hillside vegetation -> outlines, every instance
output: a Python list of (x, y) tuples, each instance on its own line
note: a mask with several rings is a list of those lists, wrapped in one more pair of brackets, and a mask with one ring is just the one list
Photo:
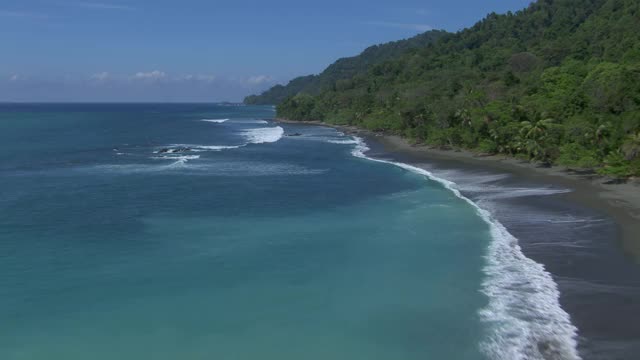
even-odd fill
[(416, 142), (446, 147), (461, 147), (485, 153), (501, 153), (549, 164), (553, 163), (579, 168), (595, 168), (601, 173), (622, 176), (640, 175), (640, 2), (636, 0), (539, 0), (523, 10), (502, 15), (492, 13), (472, 27), (454, 34), (440, 34), (438, 41), (418, 48), (410, 48), (398, 55), (380, 62), (369, 60), (367, 69), (348, 77), (329, 77), (331, 85), (284, 89), (291, 90), (277, 107), (278, 117), (297, 120), (319, 120), (335, 124), (349, 124), (372, 130), (401, 134)]
[(356, 56), (339, 59), (318, 75), (311, 75), (295, 78), (285, 86), (277, 85), (261, 94), (248, 97), (243, 101), (247, 104), (260, 105), (272, 105), (280, 103), (288, 97), (302, 93), (316, 95), (325, 90), (332, 89), (338, 80), (348, 79), (356, 75), (365, 73), (371, 66), (397, 57), (411, 49), (418, 49), (435, 42), (447, 32), (434, 30), (418, 35), (411, 38), (372, 46), (366, 49), (360, 54)]

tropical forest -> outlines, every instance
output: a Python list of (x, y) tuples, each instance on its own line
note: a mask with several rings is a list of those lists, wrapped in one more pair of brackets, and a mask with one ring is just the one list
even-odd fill
[(279, 85), (260, 95), (247, 97), (245, 104), (276, 104), (278, 117), (291, 120), (312, 120), (339, 125), (350, 125), (373, 131), (404, 136), (413, 143), (448, 149), (466, 149), (481, 154), (502, 154), (546, 165), (559, 165), (579, 169), (590, 169), (601, 174), (617, 177), (640, 176), (640, 0), (540, 0), (515, 13), (490, 14), (473, 26), (455, 33), (431, 31), (409, 39), (371, 47), (358, 56), (339, 60), (320, 74), (297, 78), (285, 86)]

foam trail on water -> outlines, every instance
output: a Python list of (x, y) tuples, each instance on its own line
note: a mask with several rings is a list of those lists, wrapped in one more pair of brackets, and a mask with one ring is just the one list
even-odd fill
[(372, 161), (393, 165), (424, 176), (441, 184), (461, 199), (472, 205), (485, 222), (489, 225), (492, 238), (486, 257), (487, 264), (483, 270), (487, 276), (482, 285), (483, 291), (489, 298), (489, 303), (479, 314), (482, 320), (489, 326), (490, 334), (481, 344), (481, 348), (491, 359), (504, 360), (580, 360), (577, 350), (577, 328), (572, 324), (568, 313), (563, 310), (559, 303), (559, 290), (551, 275), (545, 270), (544, 266), (528, 258), (523, 254), (516, 238), (486, 210), (480, 207), (468, 198), (462, 195), (455, 183), (435, 176), (429, 171), (407, 164), (367, 157), (365, 153), (369, 149), (361, 138), (353, 137), (357, 144), (352, 152), (354, 156)]
[(228, 149), (236, 149), (241, 147), (245, 145), (228, 146), (222, 145), (199, 145), (194, 147), (194, 151), (220, 151)]
[(192, 152), (215, 151), (220, 151), (230, 149), (236, 149), (241, 147), (246, 146), (246, 144), (240, 145), (210, 145), (188, 144), (173, 144), (170, 146), (180, 148), (185, 148), (190, 149), (188, 150)]
[[(242, 148), (250, 144), (256, 144), (273, 143), (278, 141), (284, 136), (284, 129), (279, 126), (274, 127), (267, 127), (246, 129), (239, 133), (246, 138), (247, 143), (236, 145), (211, 145), (189, 144), (171, 144), (164, 152), (168, 154), (173, 154), (181, 152), (194, 152), (217, 151)], [(221, 119), (219, 120), (201, 120), (204, 121), (221, 122), (229, 119)], [(161, 149), (154, 152), (157, 153), (161, 153)]]
[(88, 168), (94, 170), (104, 171), (112, 173), (132, 174), (141, 173), (150, 173), (186, 169), (188, 160), (184, 158), (173, 158), (177, 160), (169, 164), (163, 165), (134, 164), (112, 165), (99, 165)]
[(183, 158), (173, 158), (173, 162), (161, 165), (157, 164), (152, 165), (148, 164), (114, 164), (93, 166), (86, 168), (78, 168), (81, 170), (97, 171), (123, 175), (143, 173), (172, 173), (183, 175), (201, 175), (223, 177), (271, 176), (310, 176), (326, 173), (329, 169), (314, 169), (286, 163), (244, 162), (222, 162), (193, 164), (188, 162), (189, 159)]
[(185, 161), (199, 159), (201, 155), (185, 155), (181, 156), (161, 156), (151, 157), (154, 159), (170, 160)]
[(269, 127), (249, 129), (243, 131), (243, 134), (247, 139), (250, 143), (257, 144), (268, 143), (272, 143), (276, 142), (282, 138), (284, 134), (284, 129), (279, 126), (274, 127)]
[(218, 123), (223, 123), (229, 120), (230, 119), (202, 119), (201, 121), (205, 122)]
[(354, 140), (328, 140), (329, 143), (338, 144), (347, 144), (345, 145), (354, 144), (358, 144), (358, 141)]
[(245, 124), (268, 124), (269, 122), (265, 120), (257, 120), (253, 119), (255, 120), (234, 120), (234, 122)]
[(236, 149), (244, 147), (250, 144), (257, 144), (272, 143), (276, 142), (282, 138), (284, 134), (284, 129), (278, 126), (276, 127), (270, 127), (247, 129), (240, 133), (247, 139), (247, 143), (239, 145), (210, 145), (188, 144), (172, 144), (167, 153), (172, 154), (181, 151), (199, 152), (210, 151), (219, 151), (231, 149)]

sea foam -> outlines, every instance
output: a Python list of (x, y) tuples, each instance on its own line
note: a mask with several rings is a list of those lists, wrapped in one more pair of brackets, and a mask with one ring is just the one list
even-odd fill
[(188, 144), (172, 144), (171, 147), (182, 148), (188, 148), (192, 152), (216, 151), (220, 151), (230, 149), (236, 149), (246, 145), (247, 144), (239, 145), (210, 145)]
[(251, 120), (235, 120), (239, 123), (244, 124), (268, 124), (269, 122), (265, 120), (249, 119)]
[(352, 152), (354, 156), (376, 162), (393, 165), (424, 176), (439, 183), (475, 208), (480, 217), (489, 225), (492, 238), (486, 257), (486, 264), (483, 270), (486, 276), (482, 284), (483, 292), (489, 299), (488, 305), (479, 312), (480, 318), (489, 328), (489, 335), (480, 345), (482, 349), (491, 359), (506, 360), (544, 360), (549, 359), (580, 360), (577, 350), (577, 329), (571, 322), (569, 314), (562, 309), (559, 302), (559, 290), (551, 275), (545, 270), (544, 266), (526, 257), (518, 244), (518, 240), (488, 211), (482, 208), (461, 193), (456, 184), (450, 181), (436, 176), (428, 171), (408, 164), (373, 158), (364, 155), (369, 149), (361, 138), (353, 137), (357, 143)]
[(342, 144), (349, 145), (358, 144), (358, 141), (354, 140), (328, 140), (329, 143), (336, 144)]
[(279, 141), (283, 137), (284, 133), (284, 129), (279, 126), (274, 127), (268, 127), (248, 129), (243, 131), (243, 134), (250, 143), (256, 144), (269, 143), (273, 143)]
[[(279, 127), (273, 127), (255, 128), (243, 130), (241, 133), (246, 139), (247, 143), (236, 145), (211, 145), (189, 144), (171, 144), (166, 152), (168, 154), (174, 154), (182, 151), (195, 152), (219, 151), (242, 148), (250, 144), (255, 144), (272, 143), (276, 142), (282, 138), (284, 134), (283, 128), (278, 126)], [(154, 152), (159, 154), (159, 151)]]
[(329, 169), (317, 169), (300, 166), (295, 164), (281, 163), (257, 162), (209, 162), (191, 163), (188, 158), (184, 157), (176, 158), (168, 164), (114, 164), (93, 166), (81, 169), (85, 170), (105, 172), (113, 174), (122, 175), (145, 173), (178, 173), (181, 175), (200, 175), (222, 177), (247, 177), (270, 176), (306, 176), (319, 175), (327, 172)]
[(201, 155), (183, 155), (179, 156), (158, 156), (152, 158), (154, 159), (170, 160), (185, 161), (199, 159)]
[(201, 121), (205, 122), (218, 123), (223, 123), (229, 120), (230, 119), (202, 119)]

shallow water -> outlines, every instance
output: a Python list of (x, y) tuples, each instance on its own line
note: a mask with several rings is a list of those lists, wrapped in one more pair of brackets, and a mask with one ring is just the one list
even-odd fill
[[(265, 120), (274, 116), (271, 107), (238, 107), (207, 105), (0, 105), (0, 139), (7, 149), (0, 154), (0, 321), (0, 359), (257, 359), (430, 359), (539, 358), (541, 341), (562, 350), (571, 359), (573, 329), (558, 305), (555, 284), (541, 267), (521, 254), (514, 238), (491, 217), (457, 192), (457, 186), (416, 168), (365, 157), (363, 142), (327, 128), (275, 124)], [(525, 299), (536, 299), (542, 308), (523, 313), (521, 308)]]

